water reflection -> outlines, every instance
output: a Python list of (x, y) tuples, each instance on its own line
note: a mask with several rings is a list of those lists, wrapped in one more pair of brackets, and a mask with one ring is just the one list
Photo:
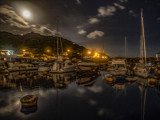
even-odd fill
[(93, 86), (96, 81), (97, 77), (101, 74), (98, 72), (91, 72), (89, 73), (85, 73), (77, 75), (78, 78), (77, 83), (79, 86), (84, 87), (89, 87)]
[(2, 75), (1, 73), (0, 78), (0, 86), (6, 87), (9, 88), (14, 87), (20, 90), (21, 91), (23, 91), (23, 89), (30, 89), (30, 90), (34, 89), (38, 89), (42, 88), (46, 89), (53, 88), (67, 88), (67, 87), (71, 82), (75, 81), (76, 75), (75, 77), (75, 73), (56, 74), (51, 74), (49, 73), (45, 74), (32, 71), (33, 72), (26, 71), (28, 72), (13, 72), (8, 74)]
[[(160, 109), (160, 84), (159, 79), (156, 79), (156, 82), (149, 82), (148, 79), (139, 78), (133, 81), (129, 81), (124, 78), (115, 78), (115, 81), (109, 82), (104, 78), (105, 72), (73, 73), (59, 74), (55, 74), (32, 71), (28, 71), (26, 72), (16, 72), (5, 74), (0, 74), (0, 119), (18, 119), (22, 120), (24, 119), (29, 120), (60, 119), (60, 120), (67, 119), (77, 119), (77, 115), (79, 119), (96, 119), (125, 120), (149, 120), (158, 117), (158, 112)], [(37, 106), (27, 107), (22, 107), (19, 99), (28, 94), (35, 95), (38, 97), (38, 102)]]
[(25, 114), (35, 113), (37, 110), (37, 105), (33, 105), (35, 106), (27, 107), (23, 107), (22, 105), (20, 112), (24, 113)]

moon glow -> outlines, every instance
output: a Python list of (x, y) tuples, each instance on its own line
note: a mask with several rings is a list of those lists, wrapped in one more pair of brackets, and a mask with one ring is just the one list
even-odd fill
[(23, 16), (26, 18), (30, 18), (31, 15), (29, 11), (28, 10), (24, 10), (23, 12)]

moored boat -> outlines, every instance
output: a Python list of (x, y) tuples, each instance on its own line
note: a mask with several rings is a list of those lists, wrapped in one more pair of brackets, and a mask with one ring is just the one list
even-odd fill
[(63, 56), (58, 56), (58, 59), (56, 60), (51, 68), (50, 72), (55, 73), (61, 73), (74, 72), (76, 67), (75, 65), (72, 65), (74, 64), (70, 61), (72, 60), (66, 59), (68, 60), (63, 59)]
[(109, 68), (108, 67), (108, 72), (109, 70), (111, 74), (114, 75), (125, 75), (127, 73), (127, 69), (125, 60), (123, 59), (113, 59), (111, 62), (111, 64)]
[(37, 105), (38, 97), (34, 95), (27, 95), (23, 97), (20, 99), (20, 101), (22, 106), (26, 107), (33, 106)]

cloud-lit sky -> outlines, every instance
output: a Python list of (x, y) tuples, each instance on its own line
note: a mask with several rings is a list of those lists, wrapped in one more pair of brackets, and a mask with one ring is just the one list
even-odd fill
[[(0, 0), (0, 31), (7, 31), (16, 34), (27, 33), (33, 31), (45, 35), (55, 35), (56, 29), (56, 17), (59, 16), (60, 24), (60, 30), (59, 30), (63, 37), (86, 47), (102, 51), (103, 42), (104, 44), (105, 52), (111, 56), (115, 56), (124, 55), (124, 39), (127, 35), (127, 49), (128, 47), (127, 55), (131, 57), (134, 56), (139, 56), (140, 32), (141, 28), (140, 21), (140, 11), (143, 7), (144, 22), (146, 39), (147, 53), (148, 56), (154, 56), (160, 49), (160, 0)], [(30, 17), (26, 17), (22, 14), (27, 9), (30, 13)]]

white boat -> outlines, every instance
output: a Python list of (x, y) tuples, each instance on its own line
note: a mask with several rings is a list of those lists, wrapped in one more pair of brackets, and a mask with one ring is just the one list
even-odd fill
[(114, 75), (125, 75), (127, 72), (126, 63), (124, 59), (113, 59), (111, 62), (111, 64), (109, 68), (108, 67), (108, 72), (109, 70), (111, 74)]
[(31, 63), (27, 63), (13, 62), (8, 62), (8, 71), (10, 72), (15, 71), (19, 71), (32, 70), (36, 70), (39, 68)]
[(58, 56), (58, 59), (56, 60), (51, 68), (50, 72), (55, 73), (62, 73), (71, 72), (75, 71), (76, 66), (72, 64), (72, 63), (68, 58), (67, 60), (63, 59), (63, 56)]
[(40, 63), (38, 68), (38, 72), (46, 72), (50, 71), (50, 68), (48, 64), (44, 62), (45, 63)]
[(141, 9), (141, 29), (142, 33), (141, 33), (140, 48), (140, 59), (141, 57), (140, 63), (137, 63), (134, 70), (134, 74), (138, 76), (143, 77), (145, 78), (149, 76), (149, 72), (150, 72), (147, 66), (146, 53), (145, 39), (144, 28), (143, 16), (143, 12)]

